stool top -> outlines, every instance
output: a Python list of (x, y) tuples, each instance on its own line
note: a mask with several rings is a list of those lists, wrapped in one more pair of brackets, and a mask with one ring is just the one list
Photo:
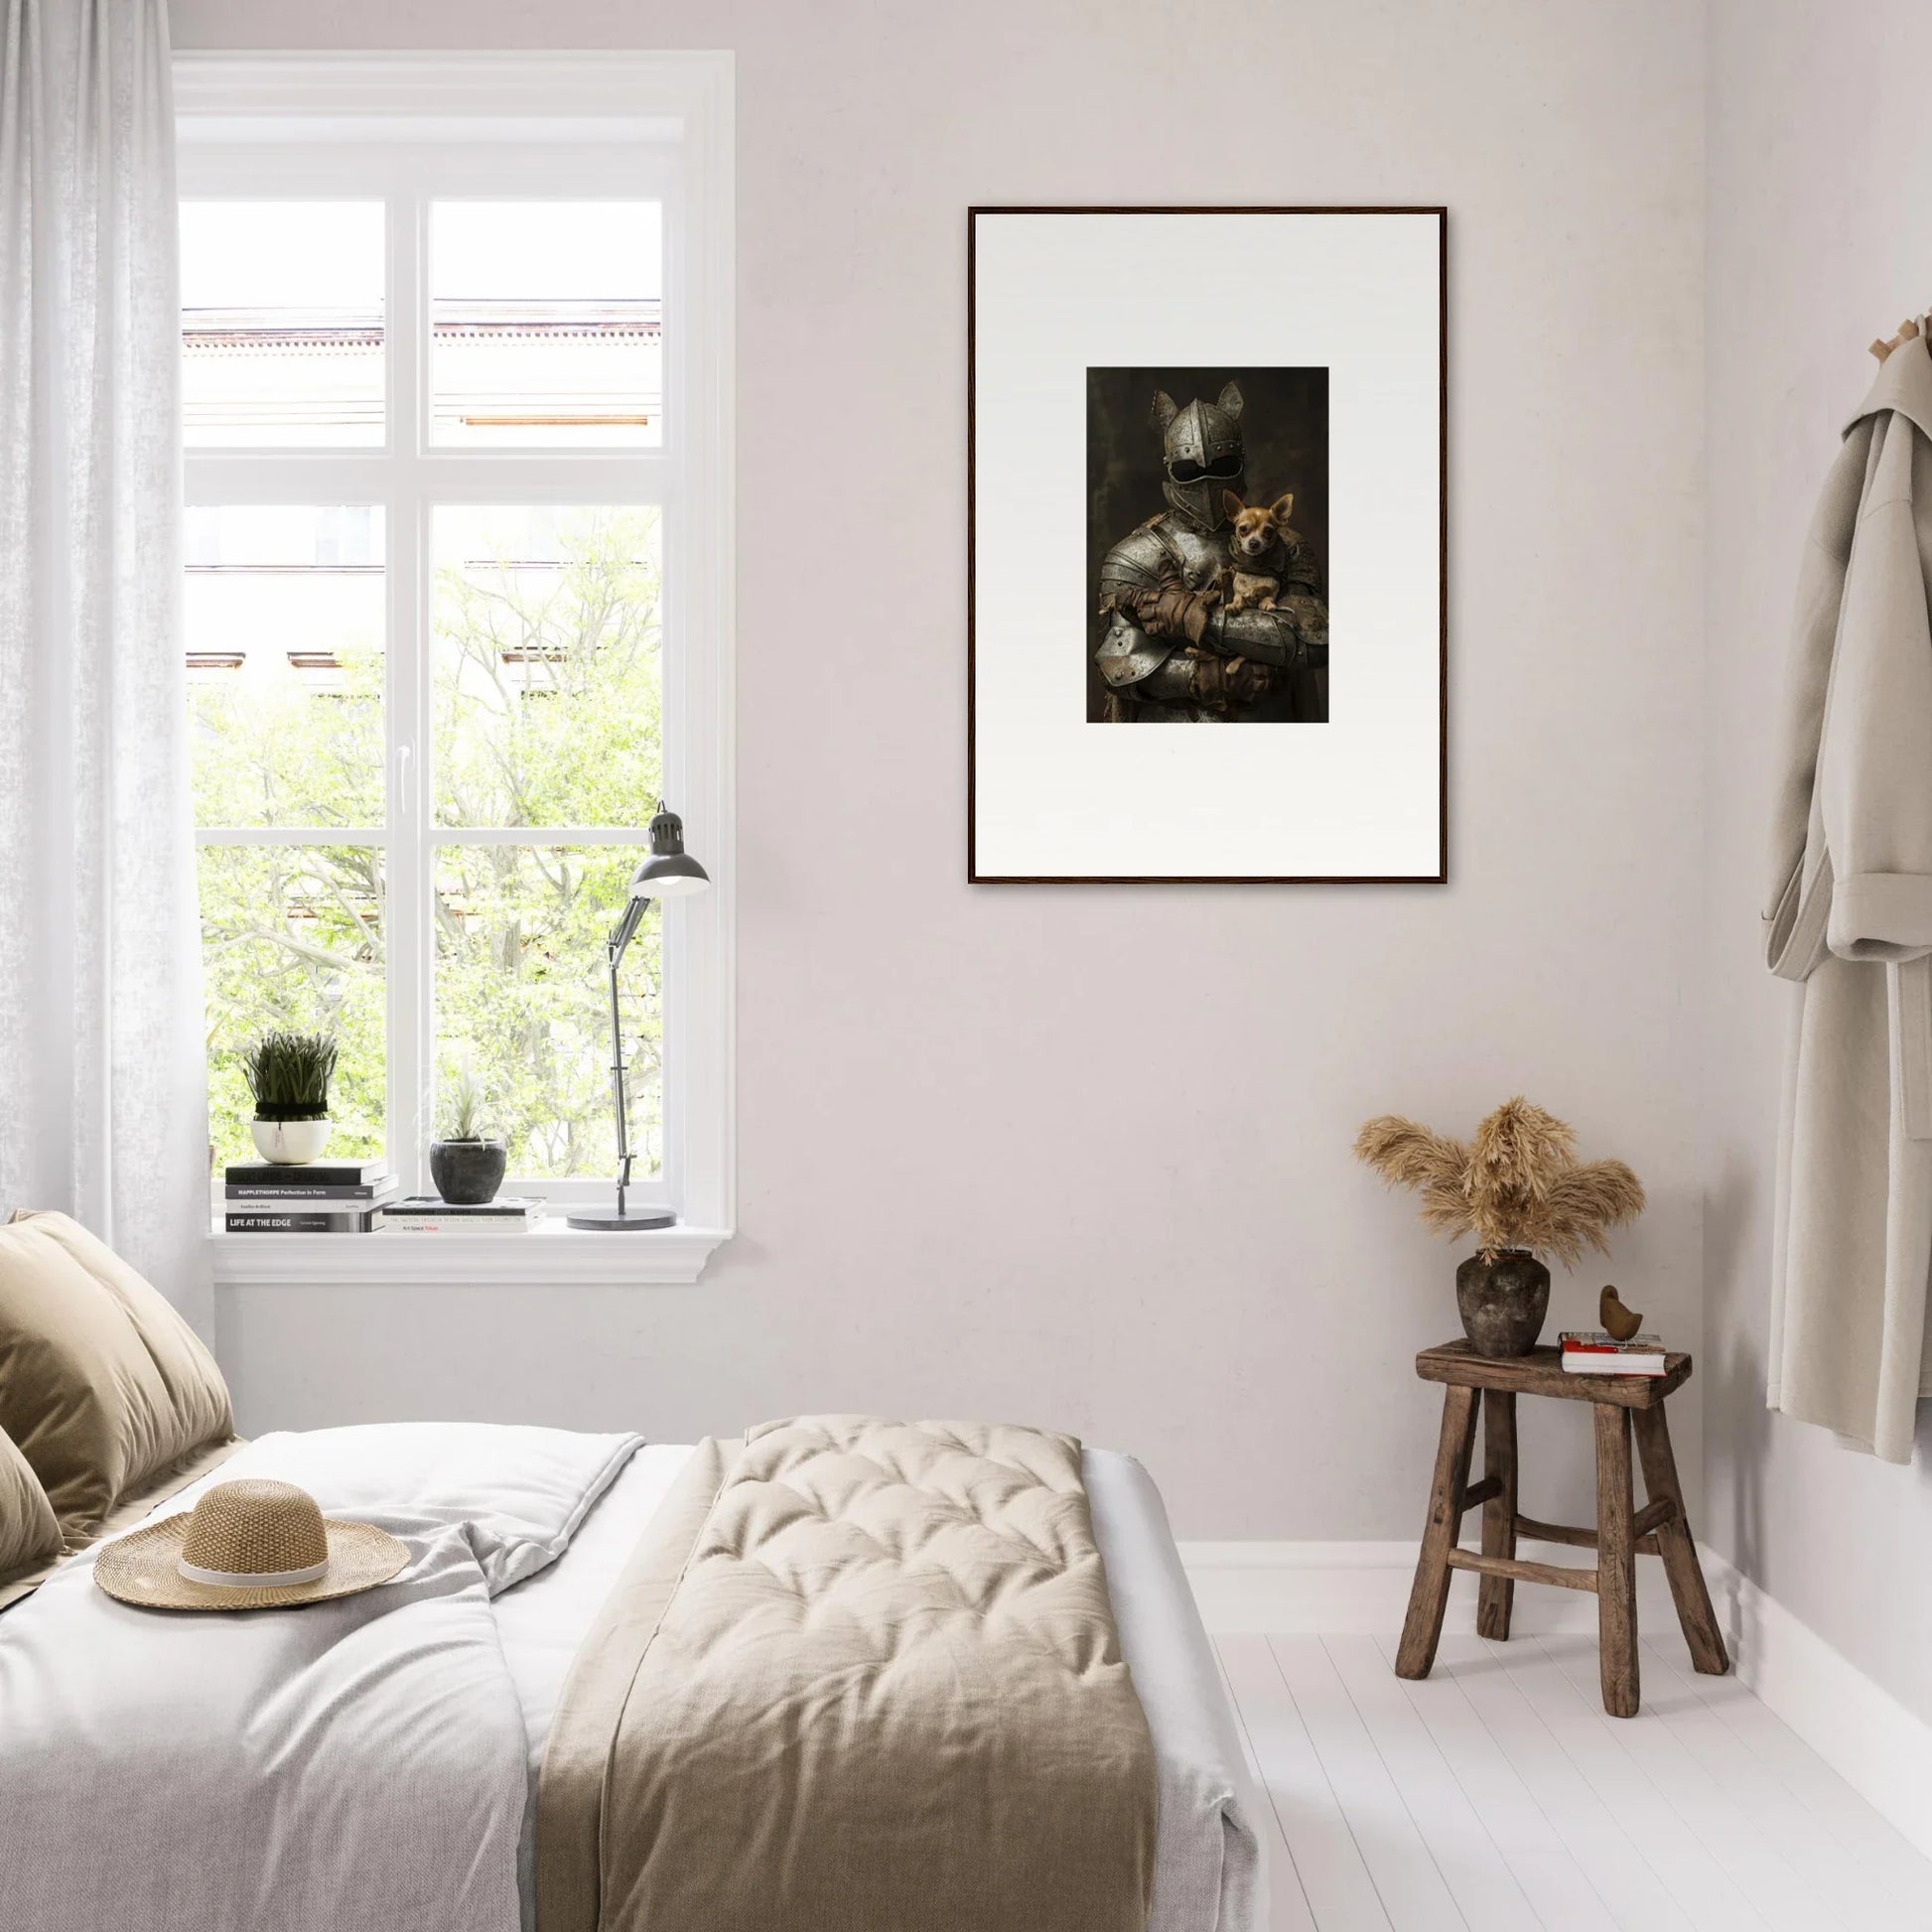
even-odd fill
[(1667, 1352), (1662, 1376), (1615, 1376), (1573, 1374), (1563, 1368), (1560, 1348), (1542, 1345), (1523, 1357), (1497, 1358), (1479, 1355), (1465, 1338), (1422, 1350), (1416, 1358), (1417, 1376), (1429, 1381), (1514, 1393), (1549, 1396), (1639, 1409), (1654, 1407), (1692, 1375), (1693, 1361), (1689, 1353)]

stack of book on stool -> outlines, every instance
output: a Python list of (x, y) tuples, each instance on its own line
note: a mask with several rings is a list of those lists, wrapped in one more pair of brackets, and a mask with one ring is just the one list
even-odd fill
[(384, 1205), (394, 1197), (399, 1183), (379, 1161), (296, 1165), (232, 1164), (225, 1171), (224, 1226), (228, 1233), (369, 1233)]
[(379, 1231), (386, 1233), (441, 1234), (521, 1234), (533, 1230), (544, 1218), (545, 1202), (531, 1197), (498, 1196), (483, 1204), (452, 1204), (432, 1195), (412, 1195), (386, 1205), (378, 1219)]
[(1620, 1341), (1605, 1330), (1560, 1332), (1563, 1369), (1572, 1374), (1663, 1376), (1666, 1367), (1665, 1348), (1660, 1336), (1644, 1331)]

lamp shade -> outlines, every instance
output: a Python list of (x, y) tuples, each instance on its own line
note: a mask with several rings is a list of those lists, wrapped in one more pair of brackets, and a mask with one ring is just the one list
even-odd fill
[(630, 882), (629, 897), (633, 899), (656, 899), (693, 895), (707, 890), (711, 881), (702, 865), (684, 851), (682, 819), (660, 804), (648, 827), (650, 853), (638, 866)]

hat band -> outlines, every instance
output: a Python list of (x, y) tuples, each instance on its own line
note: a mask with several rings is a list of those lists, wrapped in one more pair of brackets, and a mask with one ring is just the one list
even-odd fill
[(201, 1585), (240, 1588), (278, 1587), (304, 1584), (321, 1580), (329, 1570), (328, 1560), (298, 1569), (264, 1573), (242, 1573), (213, 1570), (192, 1564), (184, 1558), (178, 1562), (177, 1570), (184, 1579)]

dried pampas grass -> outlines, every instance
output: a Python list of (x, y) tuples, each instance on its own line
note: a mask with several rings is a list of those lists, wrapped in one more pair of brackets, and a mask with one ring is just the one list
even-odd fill
[(1355, 1143), (1354, 1153), (1392, 1184), (1404, 1185), (1421, 1194), (1423, 1220), (1436, 1231), (1451, 1236), (1466, 1231), (1469, 1224), (1465, 1180), (1471, 1158), (1469, 1146), (1399, 1117), (1383, 1116), (1364, 1123)]
[(1587, 1246), (1607, 1253), (1606, 1231), (1635, 1217), (1646, 1205), (1643, 1187), (1631, 1169), (1618, 1161), (1577, 1162), (1574, 1131), (1562, 1121), (1517, 1095), (1484, 1119), (1467, 1145), (1398, 1116), (1382, 1116), (1363, 1124), (1353, 1153), (1389, 1182), (1418, 1192), (1425, 1225), (1450, 1238), (1473, 1233), (1485, 1259), (1511, 1247), (1554, 1256), (1574, 1268)]

